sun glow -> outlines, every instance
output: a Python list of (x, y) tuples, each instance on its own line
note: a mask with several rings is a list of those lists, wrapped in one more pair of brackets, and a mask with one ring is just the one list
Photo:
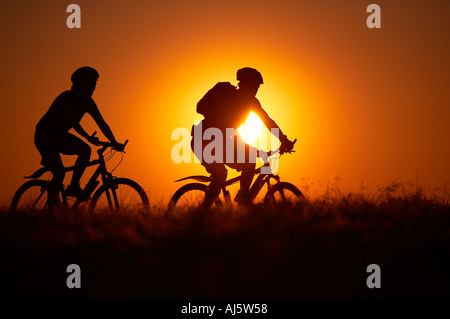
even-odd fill
[(254, 112), (250, 112), (250, 113), (245, 123), (241, 125), (238, 129), (239, 132), (242, 137), (247, 144), (251, 144), (251, 143), (255, 142), (260, 135), (262, 131), (263, 127), (263, 123), (262, 122), (259, 118)]

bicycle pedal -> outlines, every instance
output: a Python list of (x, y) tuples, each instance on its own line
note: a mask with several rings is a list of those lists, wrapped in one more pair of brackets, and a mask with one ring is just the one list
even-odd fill
[(85, 202), (90, 200), (92, 198), (89, 196), (87, 197), (78, 198), (76, 199), (80, 202)]
[(82, 202), (89, 201), (91, 198), (91, 196), (83, 194), (82, 195), (76, 196), (71, 196), (73, 197), (80, 202)]

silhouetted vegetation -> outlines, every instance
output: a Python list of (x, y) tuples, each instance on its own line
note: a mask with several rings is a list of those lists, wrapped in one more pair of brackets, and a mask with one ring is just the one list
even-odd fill
[[(271, 211), (257, 207), (250, 209), (193, 210), (185, 214), (170, 214), (162, 207), (154, 207), (148, 212), (128, 212), (89, 214), (81, 210), (51, 214), (20, 214), (10, 217), (4, 209), (0, 216), (1, 288), (3, 297), (79, 297), (207, 298), (399, 298), (414, 297), (435, 298), (450, 297), (450, 205), (448, 200), (423, 195), (420, 191), (402, 194), (401, 187), (391, 184), (392, 188), (368, 195), (328, 193), (294, 207), (284, 207)], [(66, 287), (66, 267), (73, 263), (80, 265), (82, 274), (82, 288), (71, 290)], [(369, 264), (378, 264), (381, 268), (381, 289), (369, 289), (366, 285), (367, 274), (366, 269)]]

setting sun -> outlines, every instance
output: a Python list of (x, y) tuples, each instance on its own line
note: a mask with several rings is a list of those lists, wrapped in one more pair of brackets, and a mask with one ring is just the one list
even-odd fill
[(259, 137), (261, 133), (263, 128), (263, 124), (261, 120), (259, 118), (254, 112), (250, 112), (250, 113), (245, 123), (241, 125), (238, 129), (239, 132), (242, 137), (246, 143), (250, 144), (256, 141), (258, 137)]
[[(146, 1), (108, 2), (108, 9), (97, 1), (81, 1), (81, 29), (68, 29), (66, 22), (70, 15), (66, 7), (48, 0), (45, 6), (32, 2), (26, 5), (3, 5), (0, 14), (3, 25), (2, 68), (3, 83), (0, 98), (4, 120), (0, 135), (5, 148), (2, 159), (2, 183), (0, 187), (0, 204), (8, 205), (25, 176), (40, 166), (41, 157), (34, 144), (35, 126), (59, 93), (71, 88), (70, 76), (76, 68), (87, 65), (99, 70), (100, 78), (93, 99), (119, 142), (130, 140), (124, 160), (114, 173), (137, 179), (151, 195), (151, 201), (168, 201), (179, 186), (172, 181), (184, 176), (205, 174), (205, 168), (197, 163), (185, 164), (172, 161), (172, 132), (180, 127), (190, 132), (193, 122), (202, 120), (202, 115), (196, 112), (196, 104), (218, 82), (230, 82), (234, 87), (239, 85), (236, 72), (243, 67), (252, 67), (260, 71), (264, 80), (256, 95), (264, 110), (291, 140), (298, 139), (294, 154), (282, 157), (280, 174), (294, 183), (313, 182), (315, 195), (327, 191), (330, 177), (338, 176), (342, 192), (374, 191), (394, 179), (432, 190), (439, 188), (442, 196), (447, 196), (449, 190), (445, 186), (450, 177), (450, 159), (448, 120), (450, 116), (447, 90), (450, 47), (445, 45), (450, 34), (443, 32), (449, 11), (445, 1), (430, 4), (428, 10), (407, 10), (397, 2), (383, 2), (384, 26), (380, 29), (369, 29), (365, 23), (369, 15), (364, 5), (352, 3), (336, 6), (334, 1), (309, 2), (301, 1), (241, 1), (238, 6), (222, 1), (199, 2), (195, 6), (189, 1), (150, 2)], [(254, 114), (246, 114), (249, 120), (237, 130), (246, 142), (264, 149), (263, 137), (272, 150), (279, 142)], [(104, 137), (90, 115), (84, 115), (81, 125), (87, 133), (98, 132), (99, 139)], [(75, 155), (62, 155), (63, 164), (69, 166), (75, 162)], [(186, 155), (195, 158), (188, 147)], [(93, 147), (91, 159), (97, 156)], [(81, 184), (88, 180), (83, 176)]]

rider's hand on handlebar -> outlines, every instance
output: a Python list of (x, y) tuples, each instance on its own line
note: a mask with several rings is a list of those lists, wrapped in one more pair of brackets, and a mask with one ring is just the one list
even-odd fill
[(88, 139), (89, 142), (94, 145), (99, 145), (99, 138), (94, 136), (90, 136)]
[(125, 145), (121, 143), (116, 142), (112, 142), (114, 143), (111, 143), (113, 148), (117, 151), (121, 152), (125, 151), (124, 150)]
[(295, 144), (297, 140), (291, 141), (286, 137), (286, 138), (281, 141), (280, 151), (281, 155), (283, 153), (289, 153), (293, 151), (294, 145)]

